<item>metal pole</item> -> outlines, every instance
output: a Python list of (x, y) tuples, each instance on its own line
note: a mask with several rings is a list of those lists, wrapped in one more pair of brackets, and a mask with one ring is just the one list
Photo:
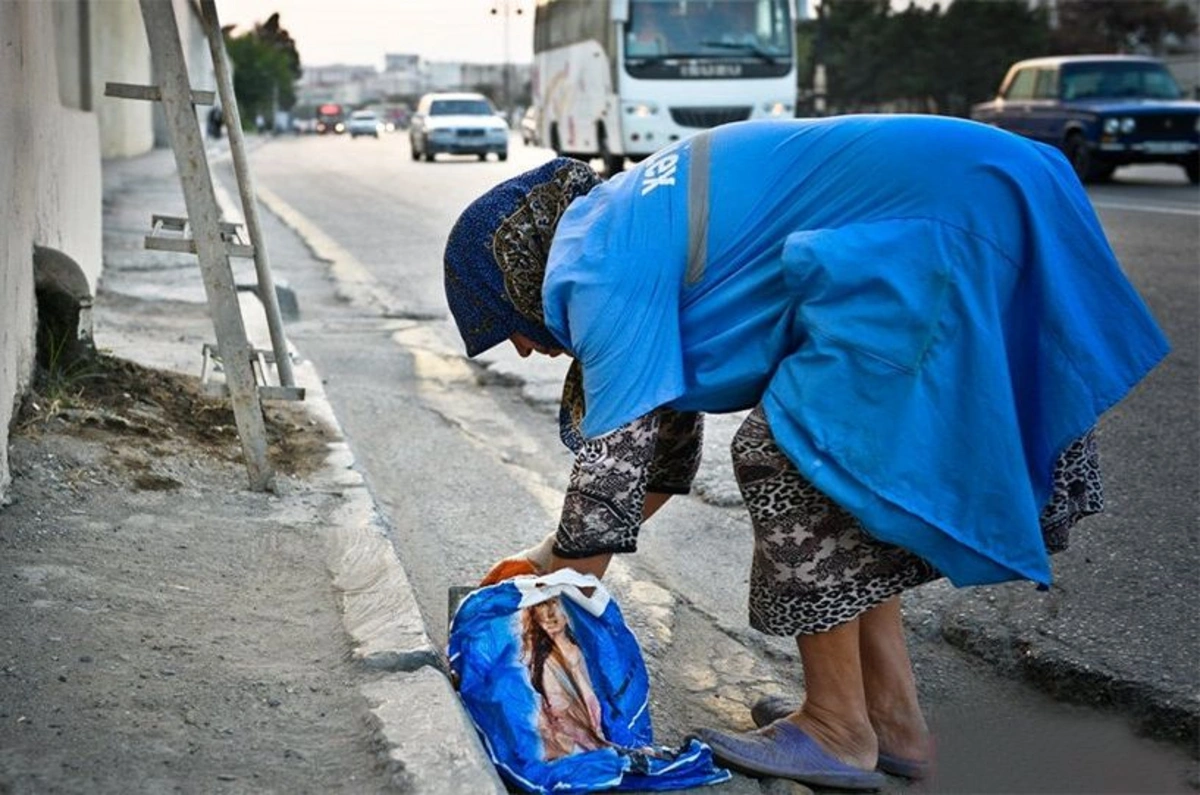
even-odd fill
[(815, 61), (813, 77), (813, 102), (814, 116), (825, 116), (827, 108), (827, 82), (826, 67), (824, 62), (826, 33), (825, 28), (825, 2), (821, 0), (817, 7), (817, 33), (814, 49)]
[(232, 156), (248, 233), (253, 247), (258, 288), (257, 294), (264, 307), (280, 384), (287, 387), (295, 386), (294, 376), (283, 330), (281, 316), (265, 243), (262, 235), (255, 190), (245, 151), (245, 142), (240, 120), (240, 113), (234, 93), (227, 54), (214, 0), (201, 0), (201, 9), (217, 81), (217, 86), (225, 112)]

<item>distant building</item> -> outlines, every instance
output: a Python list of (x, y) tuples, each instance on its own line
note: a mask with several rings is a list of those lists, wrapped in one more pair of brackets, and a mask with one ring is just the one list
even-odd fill
[(385, 55), (385, 72), (389, 73), (402, 72), (420, 73), (421, 56), (415, 54), (399, 54), (391, 53)]
[(391, 53), (385, 55), (385, 69), (381, 72), (372, 66), (356, 65), (305, 66), (302, 78), (296, 83), (297, 107), (302, 109), (328, 102), (354, 106), (360, 106), (398, 100), (412, 100), (429, 91), (479, 90), (485, 92), (499, 105), (516, 105), (527, 94), (532, 68), (530, 64), (472, 63), (456, 61), (426, 61), (417, 54)]

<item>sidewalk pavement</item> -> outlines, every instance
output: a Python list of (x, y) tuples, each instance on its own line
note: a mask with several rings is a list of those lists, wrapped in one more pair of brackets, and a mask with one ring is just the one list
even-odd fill
[[(401, 791), (434, 795), (506, 793), (449, 682), (442, 652), (430, 640), (402, 566), (311, 366), (298, 359), (294, 373), (307, 398), (280, 410), (275, 419), (318, 441), (314, 457), (291, 449), (271, 495), (250, 491), (235, 435), (193, 451), (162, 415), (171, 396), (132, 384), (134, 409), (109, 411), (41, 405), (14, 441), (14, 484), (0, 513), (0, 574), (11, 586), (0, 628), (3, 672), (0, 676), (0, 792), (339, 792)], [(151, 368), (199, 376), (202, 342), (215, 342), (196, 259), (143, 248), (152, 213), (186, 215), (170, 149), (104, 165), (104, 269), (94, 311), (95, 343), (101, 351)], [(265, 314), (253, 293), (238, 291), (248, 336), (255, 348), (271, 349)], [(235, 265), (236, 282), (254, 284), (253, 264)], [(114, 425), (143, 438), (104, 435)], [(231, 197), (218, 188), (220, 203), (230, 207)]]

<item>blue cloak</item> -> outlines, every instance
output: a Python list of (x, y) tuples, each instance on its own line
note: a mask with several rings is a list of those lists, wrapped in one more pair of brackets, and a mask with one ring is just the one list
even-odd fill
[(959, 586), (1024, 578), (1048, 585), (1051, 577), (1038, 519), (1051, 493), (1053, 468), (1060, 452), (1130, 390), (1168, 351), (1166, 340), (1118, 265), (1084, 191), (1059, 151), (974, 122), (939, 117), (856, 116), (727, 125), (679, 143), (575, 200), (560, 221), (550, 252), (543, 292), (547, 327), (582, 364), (586, 402), (583, 434), (603, 435), (663, 404), (681, 410), (728, 412), (763, 405), (777, 442), (806, 478), (858, 518), (873, 537), (919, 554)]

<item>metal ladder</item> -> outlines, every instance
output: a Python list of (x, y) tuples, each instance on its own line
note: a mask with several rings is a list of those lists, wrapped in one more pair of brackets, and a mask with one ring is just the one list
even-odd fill
[[(153, 215), (145, 248), (194, 254), (198, 259), (217, 342), (203, 345), (201, 379), (207, 392), (230, 397), (252, 490), (273, 490), (274, 474), (267, 457), (267, 440), (261, 400), (304, 400), (304, 388), (296, 387), (261, 226), (229, 65), (214, 0), (199, 0), (200, 11), (214, 66), (218, 91), (227, 122), (230, 145), (249, 241), (242, 239), (241, 225), (222, 221), (195, 106), (213, 104), (215, 92), (191, 90), (173, 2), (169, 0), (139, 0), (158, 86), (106, 83), (107, 96), (161, 102), (188, 213), (186, 217)], [(265, 311), (273, 350), (254, 350), (248, 341), (230, 261), (231, 256), (254, 258), (257, 280), (254, 290)], [(208, 381), (219, 361), (225, 383)], [(279, 384), (268, 384), (270, 366), (275, 368)]]

